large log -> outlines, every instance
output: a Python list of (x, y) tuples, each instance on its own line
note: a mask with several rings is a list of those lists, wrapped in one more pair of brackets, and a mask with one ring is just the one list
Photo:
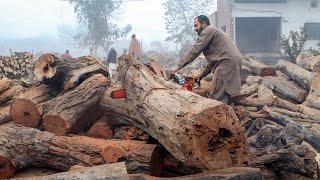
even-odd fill
[(125, 164), (126, 163), (120, 162), (119, 163), (115, 163), (90, 167), (81, 168), (77, 170), (73, 170), (66, 172), (53, 174), (51, 175), (36, 177), (30, 177), (22, 178), (20, 179), (27, 180), (46, 180), (67, 179), (84, 179), (82, 180), (89, 179), (107, 179), (121, 177), (127, 175), (127, 170)]
[(276, 74), (276, 73), (275, 69), (258, 60), (257, 60), (253, 57), (245, 57), (242, 62), (243, 65), (251, 69), (254, 74), (260, 76), (275, 76)]
[[(107, 163), (113, 163), (122, 161), (126, 162), (127, 168), (130, 173), (148, 172), (150, 169), (150, 164), (156, 145), (146, 143), (142, 141), (116, 140), (107, 140), (92, 138), (81, 136), (66, 137), (64, 136), (56, 136), (52, 133), (44, 132), (31, 128), (13, 124), (0, 125), (0, 162), (1, 166), (0, 171), (0, 178), (9, 178), (18, 170), (22, 169), (29, 166), (40, 167), (47, 167), (61, 171), (65, 171), (69, 170), (71, 166), (77, 165), (86, 166), (84, 167), (99, 165)], [(152, 160), (161, 162), (164, 160), (158, 159)], [(154, 155), (154, 159), (158, 156)]]
[(129, 56), (122, 56), (119, 60), (119, 67), (120, 71), (119, 75), (119, 79), (126, 91), (126, 100), (118, 100), (117, 104), (110, 100), (110, 93), (106, 92), (101, 101), (101, 107), (106, 112), (117, 114), (124, 116), (126, 120), (134, 122), (134, 125), (142, 129), (158, 141), (172, 154), (179, 160), (187, 165), (210, 170), (241, 165), (249, 160), (248, 155), (246, 139), (243, 130), (239, 124), (238, 120), (231, 107), (214, 100), (205, 98), (190, 92), (184, 90), (180, 87), (155, 75), (146, 67), (140, 64)]
[(0, 93), (1, 93), (6, 90), (10, 88), (11, 80), (5, 77), (3, 78), (1, 78), (0, 81)]
[(7, 90), (0, 94), (0, 105), (2, 105), (7, 102), (11, 100), (12, 100), (12, 99), (16, 94), (20, 93), (23, 89), (23, 87), (19, 85), (15, 86), (13, 86), (13, 87)]
[(309, 71), (308, 71), (301, 67), (288, 61), (283, 60), (279, 60), (276, 66), (279, 70), (280, 70), (285, 73), (294, 81), (299, 85), (307, 90), (311, 89), (310, 88), (310, 85), (315, 75), (315, 74)]
[(53, 87), (49, 86), (43, 84), (29, 89), (25, 91), (14, 97), (13, 101), (11, 105), (10, 114), (11, 118), (15, 123), (20, 124), (24, 126), (31, 127), (37, 128), (41, 124), (40, 120), (41, 121), (44, 110), (43, 103), (44, 103), (52, 99), (57, 96), (57, 92)]
[(80, 85), (74, 89), (47, 102), (48, 109), (46, 113), (43, 118), (43, 125), (46, 130), (54, 133), (58, 135), (63, 135), (67, 133), (76, 133), (81, 131), (86, 130), (97, 120), (102, 116), (99, 110), (98, 103), (105, 89), (106, 89), (110, 82), (107, 77), (100, 74), (96, 74), (86, 80)]
[[(100, 67), (105, 70), (105, 75), (108, 76), (108, 72), (106, 68), (101, 64), (99, 60), (90, 56), (85, 56), (75, 59), (68, 60), (64, 59), (61, 59), (52, 54), (47, 53), (39, 57), (39, 58), (35, 63), (34, 69), (34, 73), (36, 77), (39, 81), (43, 81), (46, 84), (54, 85), (55, 86), (59, 89), (63, 89), (64, 88), (64, 84), (68, 78), (69, 79), (70, 79), (72, 75), (71, 71), (76, 71), (74, 70), (85, 68), (91, 65), (96, 65)], [(69, 85), (67, 85), (67, 90), (69, 87)], [(82, 82), (78, 82), (78, 84), (80, 83)]]
[(296, 64), (297, 64), (305, 69), (309, 70), (310, 71), (316, 72), (320, 72), (320, 55), (316, 56), (315, 56), (310, 52), (303, 52), (299, 54), (296, 59)]
[(264, 77), (262, 83), (263, 84), (270, 89), (271, 89), (275, 92), (281, 95), (281, 97), (282, 97), (293, 100), (296, 102), (301, 103), (304, 101), (308, 93), (307, 91), (300, 87), (295, 84), (294, 82), (290, 81), (287, 80), (280, 77)]

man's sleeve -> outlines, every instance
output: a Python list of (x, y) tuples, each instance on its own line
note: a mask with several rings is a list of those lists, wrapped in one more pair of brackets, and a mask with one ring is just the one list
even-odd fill
[(208, 27), (209, 28), (204, 29), (202, 33), (200, 35), (197, 41), (193, 46), (187, 53), (180, 61), (178, 65), (178, 69), (180, 69), (192, 62), (195, 58), (197, 58), (210, 43), (215, 33), (215, 32), (212, 28)]

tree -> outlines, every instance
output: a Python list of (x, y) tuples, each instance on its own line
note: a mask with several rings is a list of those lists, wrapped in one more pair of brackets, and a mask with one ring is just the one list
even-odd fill
[(186, 41), (190, 40), (194, 40), (196, 38), (196, 34), (193, 30), (193, 26), (194, 18), (199, 15), (203, 14), (207, 14), (209, 11), (213, 9), (214, 4), (214, 0), (192, 0), (194, 1), (186, 0), (168, 0), (163, 4), (166, 10), (165, 15), (165, 21), (166, 29), (170, 36), (166, 40), (175, 42), (175, 43), (180, 45)]
[(304, 26), (300, 28), (300, 32), (294, 31), (290, 31), (290, 35), (288, 37), (284, 35), (281, 41), (281, 43), (282, 55), (290, 60), (290, 61), (295, 62), (296, 58), (300, 53), (303, 49), (307, 39), (306, 33), (306, 29), (305, 24)]
[(122, 0), (87, 0), (83, 1), (75, 0), (68, 1), (74, 6), (74, 10), (77, 15), (79, 23), (79, 27), (77, 34), (75, 35), (75, 39), (80, 46), (81, 47), (89, 47), (91, 54), (95, 54), (100, 47), (108, 53), (109, 48), (118, 38), (123, 37), (128, 34), (132, 30), (131, 25), (127, 25), (125, 28), (121, 29), (115, 23), (116, 19), (120, 13), (120, 8), (122, 4)]

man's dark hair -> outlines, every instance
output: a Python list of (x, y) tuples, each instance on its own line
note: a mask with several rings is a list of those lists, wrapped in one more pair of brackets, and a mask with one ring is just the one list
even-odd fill
[(204, 15), (198, 15), (200, 16), (196, 17), (200, 23), (206, 22), (205, 23), (209, 26), (210, 25), (210, 21), (208, 17)]

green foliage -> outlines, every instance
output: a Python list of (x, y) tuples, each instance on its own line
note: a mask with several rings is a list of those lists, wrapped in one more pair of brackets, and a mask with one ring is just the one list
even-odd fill
[(79, 29), (75, 37), (76, 42), (78, 43), (80, 47), (89, 47), (92, 54), (96, 53), (99, 47), (103, 49), (108, 52), (110, 46), (114, 43), (115, 40), (128, 34), (132, 30), (131, 25), (127, 25), (124, 29), (120, 29), (115, 22), (117, 17), (120, 13), (120, 8), (122, 4), (122, 0), (87, 0), (83, 1), (75, 0), (69, 0), (70, 4), (74, 5), (74, 10), (77, 15), (79, 23)]
[(306, 36), (306, 28), (305, 26), (301, 28), (300, 27), (300, 32), (294, 31), (290, 31), (290, 35), (288, 37), (284, 36), (282, 38), (281, 43), (282, 55), (290, 60), (290, 61), (295, 62), (296, 58), (300, 53), (303, 49), (307, 39)]
[(194, 32), (193, 27), (194, 18), (199, 15), (203, 14), (207, 14), (210, 10), (213, 12), (214, 1), (210, 0), (192, 0), (194, 1), (186, 0), (168, 0), (163, 4), (166, 10), (165, 15), (165, 21), (166, 29), (170, 36), (166, 40), (175, 42), (180, 45), (186, 41), (195, 39), (197, 34)]

